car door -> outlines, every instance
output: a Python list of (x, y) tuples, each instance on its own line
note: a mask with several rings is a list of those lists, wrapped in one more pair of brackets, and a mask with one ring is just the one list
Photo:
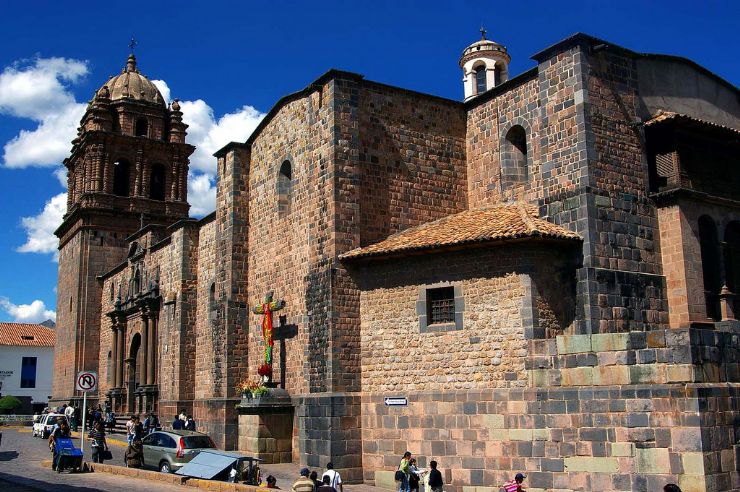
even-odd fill
[(161, 455), (161, 459), (167, 458), (170, 464), (176, 463), (178, 460), (176, 456), (176, 448), (177, 446), (175, 440), (170, 436), (166, 434), (161, 434), (162, 438), (160, 443)]
[(147, 467), (157, 467), (158, 461), (158, 451), (160, 434), (155, 432), (145, 437), (142, 441), (143, 447), (144, 465)]

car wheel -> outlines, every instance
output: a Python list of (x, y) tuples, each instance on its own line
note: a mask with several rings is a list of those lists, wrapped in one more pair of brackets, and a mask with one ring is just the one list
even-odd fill
[(169, 462), (165, 461), (162, 461), (159, 466), (159, 471), (163, 473), (171, 473), (171, 468)]

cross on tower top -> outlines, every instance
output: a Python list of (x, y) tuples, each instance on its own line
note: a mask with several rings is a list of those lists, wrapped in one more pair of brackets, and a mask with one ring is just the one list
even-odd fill
[(481, 26), (479, 31), (481, 32), (481, 40), (486, 40), (486, 36), (487, 30), (482, 26)]
[(131, 51), (131, 53), (134, 53), (134, 50), (138, 43), (137, 42), (134, 37), (132, 37), (128, 45)]

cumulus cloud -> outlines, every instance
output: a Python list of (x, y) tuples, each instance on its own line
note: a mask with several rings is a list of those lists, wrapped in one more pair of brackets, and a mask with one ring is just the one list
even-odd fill
[(23, 304), (17, 305), (11, 302), (8, 298), (0, 297), (0, 308), (13, 317), (15, 322), (36, 323), (42, 322), (48, 319), (56, 320), (56, 312), (47, 308), (42, 300), (35, 300), (28, 304)]
[(47, 201), (42, 211), (37, 216), (23, 217), (21, 220), (21, 224), (25, 231), (27, 238), (25, 243), (17, 249), (18, 252), (25, 253), (31, 252), (36, 253), (53, 253), (56, 261), (58, 252), (57, 250), (58, 241), (53, 231), (61, 224), (63, 216), (66, 211), (66, 207), (67, 193), (60, 193)]
[(17, 62), (0, 72), (0, 114), (33, 120), (39, 124), (34, 130), (22, 130), (13, 138), (4, 145), (3, 154), (4, 166), (12, 168), (22, 168), (32, 166), (49, 166), (58, 165), (67, 155), (71, 147), (71, 141), (76, 135), (76, 129), (87, 105), (77, 102), (69, 87), (77, 82), (88, 73), (87, 62), (64, 58), (38, 58)]
[[(216, 118), (214, 111), (203, 99), (192, 101), (181, 101), (184, 122), (189, 125), (187, 141), (197, 148), (190, 159), (190, 171), (188, 181), (188, 199), (191, 205), (190, 213), (195, 216), (203, 216), (214, 210), (216, 191), (215, 185), (216, 161), (212, 154), (231, 141), (245, 142), (265, 115), (250, 105), (246, 105), (235, 111)], [(171, 91), (165, 80), (152, 80), (166, 101), (171, 101)]]

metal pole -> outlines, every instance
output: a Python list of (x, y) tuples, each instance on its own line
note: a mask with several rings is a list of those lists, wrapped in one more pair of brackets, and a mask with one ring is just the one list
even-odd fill
[(84, 452), (84, 441), (86, 425), (86, 402), (87, 392), (83, 390), (83, 400), (82, 423), (82, 429), (83, 429), (80, 437), (81, 441), (80, 446), (80, 450)]

